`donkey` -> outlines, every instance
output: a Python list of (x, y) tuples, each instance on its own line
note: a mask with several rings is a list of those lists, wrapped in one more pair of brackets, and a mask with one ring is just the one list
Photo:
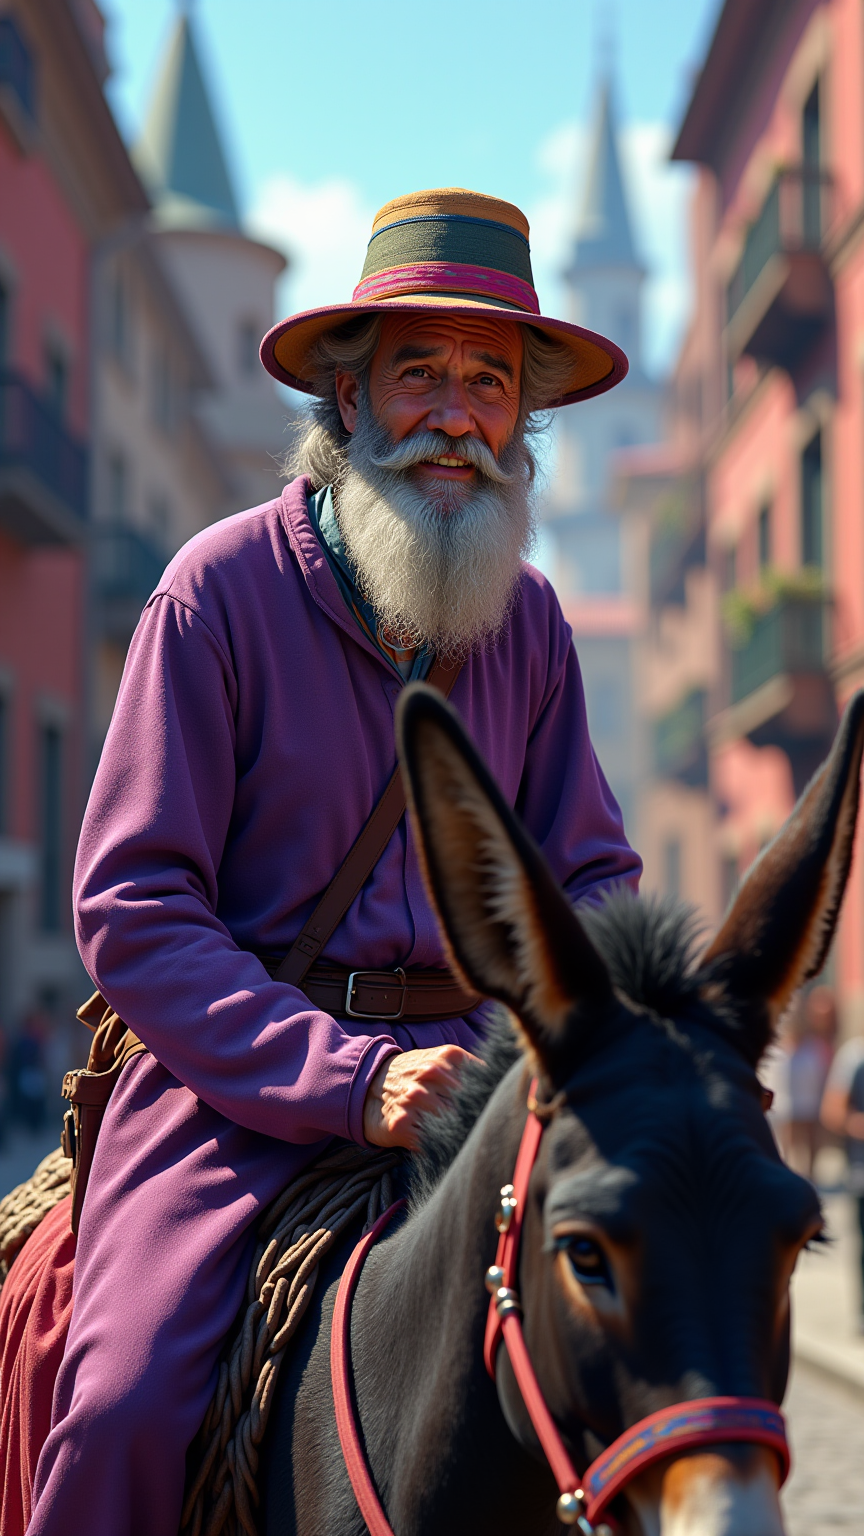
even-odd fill
[[(513, 1021), (491, 1026), (484, 1061), (470, 1066), (450, 1109), (428, 1122), (423, 1151), (412, 1163), (409, 1214), (371, 1249), (360, 1277), (350, 1325), (355, 1406), (374, 1483), (395, 1536), (523, 1536), (557, 1530), (555, 1484), (534, 1436), (505, 1348), (498, 1349), (494, 1382), (483, 1366), (485, 1271), (495, 1256), (494, 1212), (514, 1166), (532, 1075), (548, 1121), (531, 1179), (523, 1229), (519, 1279), (526, 1341), (543, 1394), (577, 1467), (584, 1466), (627, 1427), (666, 1405), (715, 1394), (783, 1401), (789, 1364), (789, 1280), (802, 1247), (821, 1240), (822, 1218), (814, 1188), (782, 1163), (766, 1120), (757, 1069), (778, 1019), (798, 985), (820, 971), (834, 930), (851, 862), (864, 731), (864, 692), (849, 705), (832, 750), (780, 833), (753, 866), (714, 941), (696, 960), (692, 919), (677, 905), (616, 897), (599, 908), (573, 909), (469, 742), (454, 712), (429, 690), (415, 686), (404, 694), (397, 729), (414, 830), (454, 965), (471, 987), (503, 1003)], [(366, 1529), (350, 1487), (335, 1425), (329, 1370), (330, 1324), (342, 1251), (316, 1300), (321, 1323), (285, 1374), (271, 1424), (264, 1485), (267, 1536), (360, 1536)], [(726, 1444), (671, 1457), (634, 1478), (611, 1511), (628, 1536), (782, 1536), (778, 1460), (770, 1448)]]

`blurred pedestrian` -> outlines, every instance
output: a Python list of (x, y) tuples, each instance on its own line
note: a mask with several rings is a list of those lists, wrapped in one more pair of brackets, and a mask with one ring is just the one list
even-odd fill
[(10, 1112), (8, 1072), (8, 1051), (6, 1031), (0, 1022), (0, 1152), (4, 1149), (5, 1143), (8, 1135)]
[(44, 1125), (46, 1109), (47, 1075), (45, 1068), (45, 1024), (40, 1014), (33, 1012), (26, 1017), (21, 1032), (13, 1041), (9, 1050), (8, 1076), (13, 1116), (33, 1134), (38, 1133)]
[(812, 1179), (816, 1154), (822, 1142), (820, 1112), (824, 1090), (833, 1058), (836, 1029), (836, 1008), (832, 991), (827, 986), (818, 986), (807, 995), (794, 1024), (794, 1043), (789, 1059), (789, 1119), (787, 1160), (804, 1176)]
[(830, 1070), (821, 1106), (821, 1123), (828, 1131), (844, 1138), (848, 1165), (847, 1188), (856, 1206), (860, 1237), (861, 1287), (859, 1295), (859, 1327), (864, 1333), (864, 1037), (857, 1036), (846, 1041), (837, 1052)]

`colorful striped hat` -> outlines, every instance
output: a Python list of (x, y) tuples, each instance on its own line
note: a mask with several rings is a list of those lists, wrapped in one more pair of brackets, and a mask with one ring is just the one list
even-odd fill
[(569, 389), (547, 404), (564, 405), (605, 392), (626, 377), (628, 358), (613, 342), (585, 328), (541, 315), (531, 270), (528, 221), (514, 204), (456, 187), (411, 193), (387, 203), (375, 217), (362, 275), (350, 302), (325, 306), (289, 317), (272, 328), (261, 343), (263, 365), (278, 381), (314, 395), (317, 385), (304, 372), (311, 348), (321, 335), (360, 315), (391, 312), (428, 314), (430, 308), (455, 315), (471, 312), (531, 325), (568, 348), (574, 361)]

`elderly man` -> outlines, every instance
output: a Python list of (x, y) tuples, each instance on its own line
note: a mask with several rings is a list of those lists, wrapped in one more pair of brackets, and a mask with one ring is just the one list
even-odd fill
[[(540, 410), (605, 390), (625, 375), (626, 359), (610, 341), (540, 314), (532, 284), (526, 220), (513, 205), (455, 188), (398, 198), (377, 215), (363, 276), (351, 302), (290, 318), (265, 337), (261, 359), (273, 375), (318, 397), (292, 460), (297, 475), (275, 501), (214, 525), (187, 545), (169, 566), (137, 629), (81, 836), (74, 893), (82, 959), (103, 994), (150, 1050), (126, 1064), (102, 1127), (79, 1233), (73, 1322), (55, 1396), (53, 1428), (39, 1461), (30, 1536), (176, 1536), (187, 1449), (213, 1388), (217, 1351), (242, 1297), (255, 1221), (262, 1209), (333, 1136), (381, 1146), (415, 1146), (420, 1116), (441, 1106), (483, 1032), (483, 1007), (469, 1011), (447, 964), (404, 818), (300, 988), (274, 974), (372, 812), (394, 769), (393, 712), (403, 684), (450, 660), (453, 703), (573, 899), (591, 898), (620, 880), (635, 886), (640, 869), (590, 745), (577, 659), (553, 590), (524, 562), (534, 531), (531, 436)], [(380, 1017), (347, 978), (367, 969), (390, 972), (401, 1001), (398, 1019)], [(429, 972), (444, 990), (437, 1016), (429, 1000)]]

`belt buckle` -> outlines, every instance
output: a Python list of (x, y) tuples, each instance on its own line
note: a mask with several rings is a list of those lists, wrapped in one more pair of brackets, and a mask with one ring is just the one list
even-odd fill
[[(389, 1021), (395, 1021), (401, 1018), (404, 1010), (407, 988), (407, 981), (404, 970), (400, 967), (390, 971), (360, 970), (352, 971), (349, 975), (347, 983), (345, 1005), (348, 1016), (367, 1019), (374, 1018)], [(351, 1004), (352, 995), (358, 978), (392, 977), (399, 979), (402, 990), (401, 1000), (398, 1010), (392, 1013), (384, 1013), (379, 1010), (369, 1011), (353, 1008)]]

